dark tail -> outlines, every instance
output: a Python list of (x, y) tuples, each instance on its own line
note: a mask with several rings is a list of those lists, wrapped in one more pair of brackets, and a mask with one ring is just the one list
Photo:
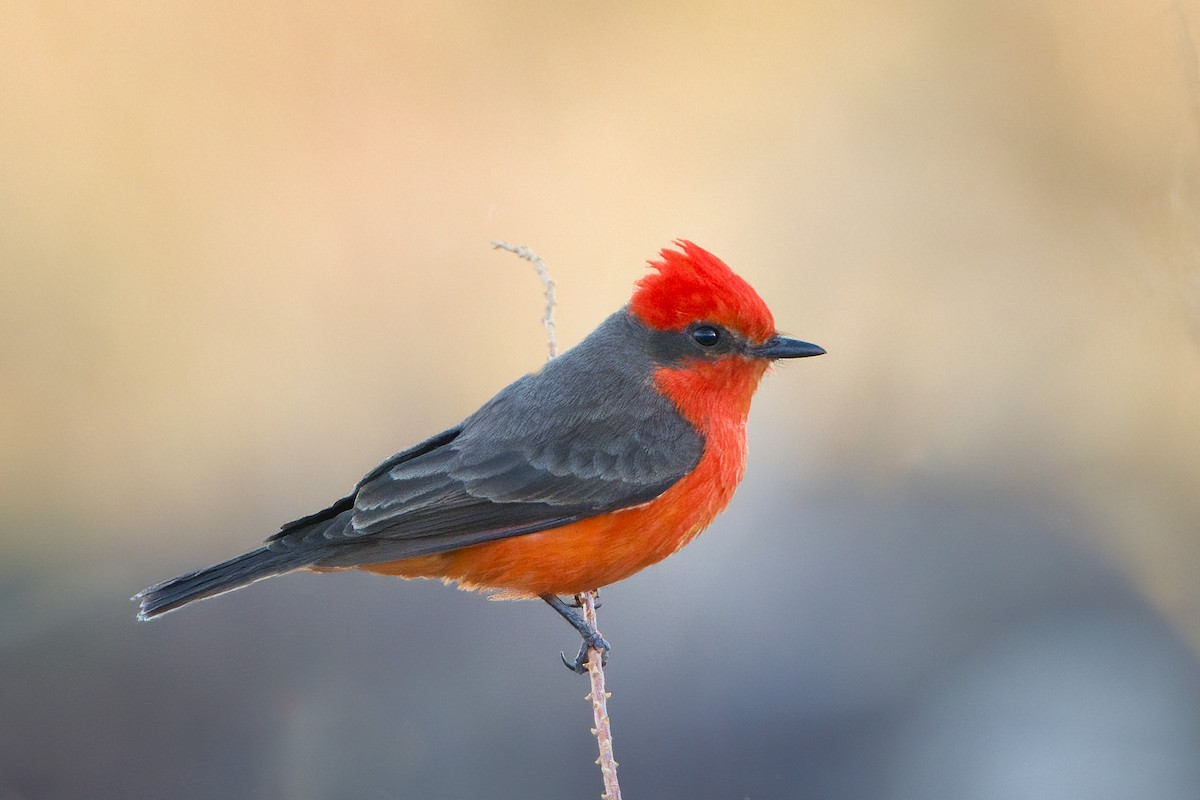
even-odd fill
[(291, 552), (273, 552), (263, 547), (220, 564), (175, 578), (145, 589), (132, 599), (139, 604), (138, 620), (149, 620), (179, 608), (187, 603), (215, 596), (242, 587), (259, 580), (288, 572), (305, 565), (306, 561)]

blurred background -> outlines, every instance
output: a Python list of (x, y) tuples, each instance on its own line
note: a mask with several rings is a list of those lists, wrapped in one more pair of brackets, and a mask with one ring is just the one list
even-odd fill
[(545, 356), (541, 287), (528, 264), (489, 248), (492, 238), (529, 244), (548, 261), (558, 285), (560, 342), (569, 346), (625, 301), (646, 260), (677, 236), (717, 252), (759, 289), (785, 331), (827, 347), (828, 357), (783, 365), (762, 386), (751, 421), (750, 468), (733, 506), (689, 549), (604, 593), (601, 627), (613, 644), (610, 703), (625, 794), (631, 798), (1194, 798), (1200, 795), (1200, 66), (1200, 3), (999, 0), (741, 4), (693, 3), (60, 3), (5, 3), (0, 47), (0, 798), (591, 798), (601, 793), (584, 682), (557, 663), (579, 640), (548, 608), (365, 575), (289, 576), (141, 625), (128, 596), (150, 583), (229, 557), (341, 495), (382, 458), (452, 424)]

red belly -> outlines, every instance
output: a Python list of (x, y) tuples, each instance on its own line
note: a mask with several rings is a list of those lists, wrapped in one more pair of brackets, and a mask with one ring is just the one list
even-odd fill
[(669, 556), (694, 538), (727, 505), (742, 474), (744, 443), (743, 438), (731, 449), (709, 448), (695, 469), (661, 496), (644, 505), (566, 525), (562, 527), (490, 542), (439, 554), (357, 567), (366, 571), (409, 578), (424, 577), (459, 583), (463, 588), (497, 590), (502, 598), (534, 597), (546, 593), (569, 595), (609, 585)]

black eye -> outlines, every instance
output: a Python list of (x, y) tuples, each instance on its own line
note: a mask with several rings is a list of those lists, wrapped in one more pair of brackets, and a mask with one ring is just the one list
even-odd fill
[(702, 326), (693, 330), (691, 333), (692, 338), (699, 344), (705, 347), (711, 347), (718, 343), (720, 339), (720, 331), (714, 327), (708, 326)]

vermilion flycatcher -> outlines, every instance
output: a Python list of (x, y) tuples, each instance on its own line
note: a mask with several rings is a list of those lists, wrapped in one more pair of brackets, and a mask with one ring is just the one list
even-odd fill
[(589, 646), (606, 653), (609, 646), (560, 595), (573, 595), (619, 581), (672, 554), (696, 536), (727, 505), (745, 470), (747, 416), (752, 395), (773, 360), (822, 355), (822, 347), (778, 335), (771, 312), (757, 293), (718, 258), (688, 241), (679, 241), (679, 250), (664, 249), (652, 272), (640, 280), (631, 301), (568, 352), (512, 383), (461, 423), (390, 458), (368, 473), (349, 495), (323, 510), (285, 525), (264, 546), (226, 562), (155, 585), (136, 595), (143, 621), (268, 577), (300, 569), (323, 571), (353, 568), (408, 578), (435, 578), (510, 598), (541, 597), (573, 625), (585, 640), (573, 668), (583, 672)]

